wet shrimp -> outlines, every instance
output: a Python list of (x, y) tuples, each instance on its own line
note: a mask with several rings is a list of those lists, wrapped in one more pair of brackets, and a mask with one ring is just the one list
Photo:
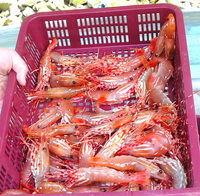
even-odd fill
[(107, 90), (103, 90), (89, 91), (87, 97), (88, 95), (88, 98), (95, 102), (99, 104), (112, 104), (121, 103), (125, 100), (127, 100), (133, 96), (135, 92), (135, 90), (136, 80), (134, 80), (122, 85), (115, 89), (111, 91)]
[(23, 128), (24, 132), (28, 134), (31, 137), (42, 137), (44, 134), (46, 138), (50, 138), (52, 137), (66, 135), (75, 134), (75, 135), (79, 134), (80, 127), (83, 127), (79, 125), (79, 126), (71, 124), (56, 124), (42, 129), (38, 129), (32, 130), (25, 127)]
[(30, 101), (37, 100), (44, 100), (48, 99), (63, 98), (70, 98), (75, 97), (75, 96), (84, 92), (89, 89), (87, 88), (89, 87), (81, 86), (76, 86), (72, 87), (59, 87), (51, 88), (47, 90), (43, 90), (28, 94), (27, 96), (28, 100), (32, 100)]
[(67, 159), (71, 158), (75, 159), (77, 156), (75, 155), (77, 155), (75, 151), (71, 146), (67, 140), (63, 138), (55, 137), (53, 137), (49, 139), (49, 151), (58, 156), (59, 157), (61, 157), (63, 159)]
[[(121, 171), (118, 171), (114, 169), (106, 167), (102, 167), (96, 166), (94, 167), (80, 168), (76, 170), (69, 171), (58, 173), (56, 174), (55, 177), (60, 179), (62, 182), (62, 180), (71, 188), (78, 186), (83, 186), (88, 185), (94, 182), (99, 182), (118, 183), (133, 183), (144, 184), (148, 181), (150, 177), (148, 173), (143, 171), (143, 172), (132, 173), (131, 175)], [(52, 179), (54, 176), (51, 176)]]
[(155, 159), (155, 161), (158, 160), (159, 167), (170, 177), (172, 181), (172, 185), (174, 189), (185, 188), (186, 188), (187, 184), (187, 177), (182, 164), (178, 158), (172, 158), (163, 156)]
[(44, 181), (45, 177), (45, 174), (49, 171), (50, 165), (50, 159), (49, 148), (48, 143), (44, 137), (42, 137), (40, 142), (35, 142), (31, 145), (31, 149), (32, 148), (30, 153), (31, 153), (31, 170), (34, 180), (36, 189), (40, 183)]
[(142, 157), (158, 157), (165, 154), (171, 150), (173, 145), (172, 145), (174, 141), (172, 136), (170, 132), (162, 130), (156, 130), (146, 133), (141, 133), (141, 134), (138, 139), (134, 142), (135, 141), (130, 141), (130, 143), (120, 149), (116, 154), (119, 155), (127, 155), (129, 154), (137, 157), (141, 156)]
[(165, 181), (169, 180), (168, 177), (163, 170), (162, 170), (155, 164), (149, 159), (144, 158), (125, 155), (120, 155), (122, 156), (117, 156), (109, 158), (93, 157), (92, 157), (87, 161), (89, 162), (91, 166), (98, 166), (114, 168), (114, 169), (122, 171), (130, 170), (138, 172), (141, 171), (146, 171), (151, 174), (149, 175), (152, 177), (161, 180), (165, 180)]
[(66, 72), (63, 73), (59, 75), (55, 75), (53, 72), (50, 78), (50, 84), (51, 88), (60, 87), (71, 87), (76, 86), (87, 85), (88, 81), (83, 78), (79, 77), (74, 74)]
[(131, 129), (131, 124), (128, 123), (122, 126), (111, 136), (110, 137), (98, 152), (95, 156), (100, 157), (106, 159), (112, 157), (122, 146), (122, 145), (127, 138)]
[(161, 106), (173, 104), (172, 103), (168, 96), (164, 93), (164, 89), (166, 85), (166, 84), (171, 77), (174, 69), (171, 62), (167, 60), (166, 61), (163, 57), (159, 57), (155, 59), (158, 63), (157, 71), (155, 68), (154, 70), (150, 75), (147, 81), (147, 84), (146, 84), (150, 97), (155, 104), (160, 105), (163, 105)]
[(50, 55), (51, 51), (55, 48), (58, 42), (58, 41), (55, 37), (50, 44), (48, 46), (46, 50), (44, 55), (42, 57), (40, 61), (39, 70), (38, 79), (38, 83), (35, 89), (35, 91), (45, 90), (45, 87), (49, 87), (49, 81), (51, 74), (52, 70), (51, 65), (51, 59)]
[(53, 194), (58, 193), (73, 193), (73, 190), (62, 184), (57, 182), (43, 182), (41, 183), (40, 183), (36, 191), (34, 191), (38, 194), (50, 194), (55, 193)]
[(165, 53), (165, 58), (168, 59), (172, 59), (174, 54), (173, 55), (174, 51), (175, 44), (174, 46), (175, 40), (175, 32), (176, 28), (175, 19), (173, 15), (174, 14), (169, 14), (167, 18), (169, 19), (162, 25), (162, 26), (158, 36), (156, 39), (156, 41), (154, 51), (154, 55), (156, 56), (160, 56), (164, 50)]

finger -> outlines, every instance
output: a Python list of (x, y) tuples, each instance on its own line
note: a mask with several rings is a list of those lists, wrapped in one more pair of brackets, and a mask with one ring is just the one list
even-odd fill
[(5, 93), (7, 81), (8, 77), (6, 76), (0, 76), (0, 107), (2, 107), (2, 105)]
[(16, 78), (17, 76), (17, 82), (18, 80), (19, 84), (25, 86), (26, 84), (26, 77), (28, 70), (27, 66), (25, 62), (15, 50), (12, 55), (13, 63), (13, 69), (16, 73), (17, 74)]

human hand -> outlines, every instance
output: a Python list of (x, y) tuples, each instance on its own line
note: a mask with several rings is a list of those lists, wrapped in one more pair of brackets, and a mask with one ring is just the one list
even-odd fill
[(1, 48), (0, 46), (0, 109), (1, 107), (3, 102), (3, 98), (5, 93), (6, 86), (8, 78), (8, 75), (11, 70), (13, 70), (15, 71), (17, 75), (16, 74), (17, 81), (18, 81), (20, 85), (25, 86), (26, 84), (26, 76), (28, 69), (26, 64), (24, 61), (16, 51), (11, 49), (5, 48)]

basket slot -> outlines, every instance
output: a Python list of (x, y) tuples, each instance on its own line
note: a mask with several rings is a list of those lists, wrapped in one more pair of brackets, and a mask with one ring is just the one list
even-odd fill
[(46, 19), (45, 24), (45, 26), (47, 31), (47, 35), (50, 40), (54, 38), (55, 37), (59, 38), (58, 39), (58, 45), (61, 46), (71, 46), (71, 43), (69, 37), (69, 32), (67, 28), (68, 28), (67, 21), (68, 20), (57, 20), (51, 21), (53, 20), (47, 21)]
[(19, 184), (18, 186), (18, 182), (17, 184), (12, 176), (11, 177), (8, 170), (3, 166), (1, 166), (0, 171), (0, 191), (2, 192), (4, 190), (12, 188), (18, 188)]
[(77, 19), (77, 23), (80, 39), (81, 46), (86, 45), (109, 44), (114, 43), (125, 43), (129, 42), (128, 30), (127, 17), (126, 15), (120, 15), (118, 16), (105, 16), (86, 18), (79, 18)]
[[(22, 119), (20, 114), (14, 110), (14, 107), (10, 118), (9, 126), (8, 130), (7, 139), (5, 143), (5, 153), (17, 171), (20, 171), (23, 159), (22, 156), (22, 148), (23, 148), (21, 144), (22, 142), (20, 134), (21, 130), (21, 126), (25, 123), (24, 122)], [(22, 161), (19, 161), (20, 160)]]
[(160, 13), (149, 13), (145, 14), (138, 14), (138, 21), (139, 35), (139, 39), (141, 42), (144, 41), (149, 41), (153, 38), (156, 37), (159, 31), (161, 26), (160, 21)]

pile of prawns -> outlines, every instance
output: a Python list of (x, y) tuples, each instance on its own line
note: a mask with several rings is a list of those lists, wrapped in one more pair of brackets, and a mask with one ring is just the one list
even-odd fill
[[(182, 163), (177, 156), (177, 133), (178, 119), (176, 106), (170, 99), (165, 91), (166, 84), (173, 74), (173, 60), (175, 48), (175, 34), (176, 30), (174, 16), (169, 14), (168, 19), (163, 25), (158, 36), (152, 39), (149, 45), (140, 49), (135, 49), (135, 53), (127, 57), (117, 57), (113, 55), (106, 55), (101, 58), (93, 57), (78, 57), (66, 56), (54, 51), (58, 43), (56, 37), (48, 46), (40, 62), (37, 86), (32, 93), (27, 96), (29, 101), (44, 101), (48, 99), (48, 103), (38, 117), (38, 121), (30, 125), (24, 125), (23, 130), (27, 135), (25, 143), (28, 148), (26, 161), (21, 172), (20, 190), (11, 190), (26, 193), (67, 193), (144, 190), (156, 190), (186, 188), (187, 180)], [(94, 112), (74, 107), (74, 103), (82, 99), (90, 99), (93, 104)], [(101, 109), (102, 105), (120, 104), (129, 99), (134, 96), (134, 101), (131, 105), (125, 104), (107, 110)]]

